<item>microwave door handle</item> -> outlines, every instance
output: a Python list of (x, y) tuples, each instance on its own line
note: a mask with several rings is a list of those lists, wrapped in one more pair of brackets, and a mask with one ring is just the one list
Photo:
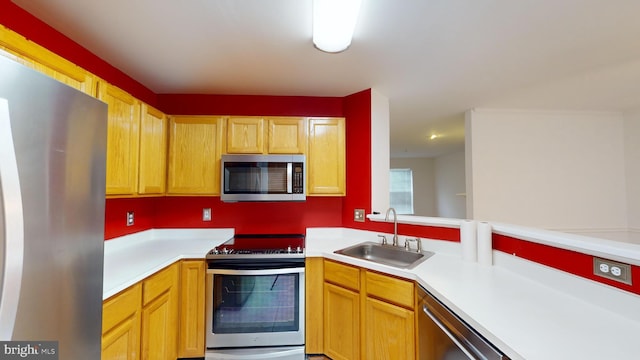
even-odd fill
[(292, 181), (293, 175), (293, 164), (292, 162), (288, 162), (287, 165), (287, 193), (290, 194), (293, 192), (293, 185)]

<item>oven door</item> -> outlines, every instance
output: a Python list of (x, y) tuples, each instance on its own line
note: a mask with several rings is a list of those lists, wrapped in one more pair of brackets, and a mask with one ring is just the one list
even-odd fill
[(303, 260), (302, 265), (285, 262), (281, 264), (274, 260), (268, 263), (251, 264), (249, 260), (243, 259), (232, 265), (218, 266), (210, 263), (206, 278), (206, 345), (208, 349), (268, 346), (297, 346), (304, 345), (304, 315), (305, 273)]

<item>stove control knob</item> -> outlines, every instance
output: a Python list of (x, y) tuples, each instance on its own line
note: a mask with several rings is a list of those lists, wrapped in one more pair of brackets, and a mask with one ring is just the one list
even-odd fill
[(222, 250), (223, 255), (224, 254), (228, 254), (229, 252), (229, 251), (225, 246)]
[(287, 249), (287, 253), (291, 253), (292, 251), (292, 250), (291, 246), (288, 246)]
[(297, 254), (298, 253), (302, 253), (302, 249), (299, 245), (296, 249)]
[(214, 254), (219, 254), (218, 248), (217, 247), (213, 249), (212, 252)]

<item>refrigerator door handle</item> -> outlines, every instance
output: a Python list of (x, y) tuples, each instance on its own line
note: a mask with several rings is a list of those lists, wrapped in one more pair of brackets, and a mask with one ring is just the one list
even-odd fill
[(17, 162), (9, 114), (9, 108), (7, 99), (0, 98), (0, 191), (2, 202), (4, 218), (0, 220), (4, 222), (4, 233), (0, 233), (0, 246), (4, 246), (4, 259), (0, 259), (3, 268), (0, 269), (2, 277), (0, 297), (0, 341), (11, 341), (16, 318), (21, 286), (24, 249), (24, 217)]

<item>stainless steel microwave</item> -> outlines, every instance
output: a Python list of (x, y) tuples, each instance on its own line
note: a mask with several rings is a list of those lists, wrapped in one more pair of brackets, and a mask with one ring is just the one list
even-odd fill
[(222, 155), (221, 168), (221, 200), (227, 202), (250, 201), (305, 201), (306, 180), (305, 179), (306, 163), (304, 155)]

